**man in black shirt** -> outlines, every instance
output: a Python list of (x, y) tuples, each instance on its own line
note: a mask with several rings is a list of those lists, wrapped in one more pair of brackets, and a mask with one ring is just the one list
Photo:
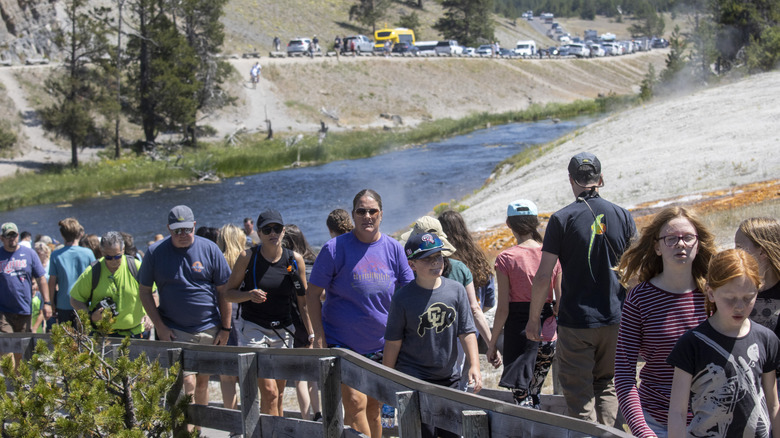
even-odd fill
[(576, 201), (553, 214), (548, 223), (543, 244), (543, 255), (533, 283), (531, 308), (526, 333), (529, 340), (539, 340), (541, 310), (545, 300), (556, 261), (560, 260), (563, 273), (562, 290), (558, 318), (559, 377), (567, 405), (567, 415), (614, 426), (618, 405), (613, 383), (615, 351), (622, 304), (626, 293), (613, 269), (636, 233), (635, 222), (628, 211), (601, 198), (598, 191), (603, 185), (600, 161), (592, 154), (583, 152), (573, 157), (569, 164), (569, 181)]

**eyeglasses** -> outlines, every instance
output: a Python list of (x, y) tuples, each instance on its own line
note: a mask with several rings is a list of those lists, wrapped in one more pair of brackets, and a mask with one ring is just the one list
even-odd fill
[(122, 258), (123, 256), (123, 254), (119, 254), (112, 256), (106, 255), (104, 256), (106, 261), (113, 260), (118, 260)]
[(192, 233), (194, 229), (192, 228), (178, 228), (180, 229), (176, 229), (172, 230), (173, 234), (180, 235), (184, 234), (188, 234)]
[(16, 233), (11, 232), (3, 236), (3, 237), (12, 239), (17, 237), (19, 235)]
[(270, 235), (272, 231), (277, 234), (281, 234), (284, 229), (284, 226), (280, 224), (276, 224), (272, 225), (268, 225), (261, 228), (262, 233), (266, 235)]
[(364, 215), (368, 214), (371, 216), (373, 216), (380, 212), (380, 210), (375, 208), (370, 209), (362, 208), (358, 208), (354, 210), (354, 211), (357, 216), (366, 216)]
[(656, 239), (656, 241), (663, 240), (665, 245), (668, 247), (676, 247), (681, 240), (686, 247), (693, 246), (697, 242), (698, 236), (693, 234), (686, 234), (680, 236), (676, 235), (672, 235), (662, 236)]

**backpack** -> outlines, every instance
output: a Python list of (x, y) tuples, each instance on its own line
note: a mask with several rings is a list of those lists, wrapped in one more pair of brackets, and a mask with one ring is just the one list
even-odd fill
[[(96, 260), (89, 265), (92, 267), (92, 286), (90, 292), (90, 296), (88, 302), (88, 304), (92, 302), (92, 295), (98, 284), (100, 279), (102, 267), (100, 261)], [(124, 255), (125, 260), (131, 275), (138, 281), (138, 268), (135, 262), (137, 260), (134, 258), (128, 258), (127, 255)]]

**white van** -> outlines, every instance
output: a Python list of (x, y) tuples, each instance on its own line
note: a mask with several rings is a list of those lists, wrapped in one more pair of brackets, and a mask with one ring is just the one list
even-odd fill
[(522, 41), (517, 41), (516, 46), (514, 50), (515, 55), (520, 56), (534, 56), (536, 53), (536, 45), (535, 41), (531, 40), (520, 40)]

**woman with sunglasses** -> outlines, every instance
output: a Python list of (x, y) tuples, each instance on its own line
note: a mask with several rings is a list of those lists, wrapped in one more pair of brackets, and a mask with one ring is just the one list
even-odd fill
[[(638, 437), (667, 437), (667, 420), (674, 369), (666, 361), (673, 347), (683, 333), (698, 326), (706, 318), (704, 288), (708, 264), (716, 249), (713, 236), (693, 212), (681, 207), (669, 207), (658, 213), (642, 231), (641, 236), (623, 255), (618, 266), (624, 285), (636, 280), (640, 282), (627, 294), (623, 307), (616, 349), (615, 370), (615, 387), (620, 408), (633, 434)], [(641, 385), (637, 385), (636, 371), (639, 354), (646, 362), (640, 373)]]
[[(350, 349), (380, 363), (384, 346), (384, 335), (392, 296), (396, 289), (414, 280), (414, 276), (405, 257), (403, 247), (394, 239), (383, 234), (379, 230), (383, 215), (381, 197), (374, 190), (366, 189), (361, 191), (354, 197), (352, 214), (355, 226), (352, 231), (329, 240), (322, 248), (315, 261), (306, 295), (315, 336), (314, 341), (315, 347), (337, 347)], [(377, 438), (382, 436), (381, 415), (382, 403), (342, 384), (342, 399), (344, 407), (344, 423), (362, 433)], [(321, 304), (320, 297), (324, 289), (328, 291), (325, 301)]]
[[(239, 345), (260, 348), (293, 348), (293, 338), (295, 330), (291, 313), (292, 300), (296, 300), (306, 330), (311, 332), (311, 328), (305, 300), (306, 280), (304, 259), (301, 255), (282, 246), (284, 234), (284, 224), (281, 214), (274, 210), (267, 210), (260, 214), (257, 221), (261, 245), (242, 252), (236, 261), (228, 283), (227, 301), (239, 303), (238, 317), (236, 321)], [(261, 395), (261, 412), (265, 414), (283, 416), (282, 399), (286, 381), (260, 378), (258, 384)]]

